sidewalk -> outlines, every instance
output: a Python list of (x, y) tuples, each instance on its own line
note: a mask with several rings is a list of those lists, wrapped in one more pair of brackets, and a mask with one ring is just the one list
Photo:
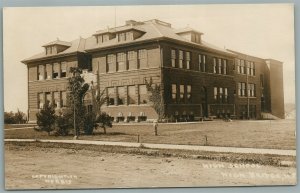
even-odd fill
[(161, 149), (166, 149), (189, 150), (203, 151), (212, 152), (235, 153), (258, 154), (268, 154), (277, 155), (296, 156), (296, 150), (290, 150), (268, 149), (264, 149), (248, 148), (228, 147), (206, 146), (184, 145), (161, 144), (157, 144), (143, 143), (120, 142), (101, 141), (79, 140), (51, 140), (43, 139), (39, 140), (33, 139), (5, 139), (5, 142), (11, 142), (9, 141), (20, 142), (33, 142), (37, 141), (39, 142), (62, 143), (77, 144), (100, 145), (116, 146), (131, 147), (140, 147), (141, 145), (142, 144), (144, 148)]

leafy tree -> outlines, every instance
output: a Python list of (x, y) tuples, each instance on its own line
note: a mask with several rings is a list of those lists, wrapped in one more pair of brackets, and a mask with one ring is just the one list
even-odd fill
[(19, 110), (15, 113), (14, 114), (11, 110), (11, 112), (4, 112), (4, 123), (7, 124), (21, 124), (26, 122), (26, 117), (25, 113), (24, 113), (18, 109)]
[(4, 112), (4, 123), (7, 124), (15, 124), (15, 121), (14, 114), (11, 110), (11, 112)]
[(21, 112), (18, 108), (18, 111), (15, 113), (14, 118), (16, 123), (21, 124), (26, 122), (26, 117), (25, 113)]
[(104, 134), (108, 133), (106, 132), (106, 128), (109, 127), (111, 128), (112, 126), (112, 121), (111, 116), (110, 116), (106, 113), (104, 112), (102, 112), (97, 116), (96, 121), (95, 120), (97, 126), (103, 128)]
[(151, 105), (154, 109), (158, 115), (158, 120), (160, 121), (164, 118), (165, 114), (164, 98), (163, 100), (161, 85), (155, 84), (154, 85), (151, 77), (149, 83), (145, 78), (145, 81), (148, 92), (150, 92), (149, 99), (152, 103)]
[(73, 115), (67, 112), (65, 113), (60, 112), (58, 116), (56, 118), (55, 127), (56, 125), (55, 131), (56, 129), (56, 135), (65, 136), (69, 134), (70, 128), (72, 127), (72, 123), (71, 125), (70, 121), (72, 116)]
[(74, 134), (75, 136), (79, 136), (80, 132), (79, 131), (80, 128), (83, 128), (84, 124), (84, 116), (85, 110), (83, 104), (83, 98), (89, 88), (89, 86), (85, 81), (83, 77), (81, 76), (82, 70), (81, 68), (76, 67), (70, 69), (70, 73), (72, 73), (72, 78), (71, 76), (68, 80), (68, 89), (69, 93), (68, 96), (68, 100), (69, 104), (68, 104), (70, 112), (69, 113), (73, 114), (72, 120), (74, 129)]
[(37, 125), (38, 125), (40, 130), (42, 131), (46, 131), (50, 136), (50, 132), (54, 130), (55, 126), (55, 118), (56, 120), (55, 110), (53, 105), (50, 105), (49, 101), (46, 101), (46, 102), (41, 110), (41, 111), (36, 114), (37, 120)]

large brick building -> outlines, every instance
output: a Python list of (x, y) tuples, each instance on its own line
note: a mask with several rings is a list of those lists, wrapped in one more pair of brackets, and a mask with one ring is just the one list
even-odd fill
[(203, 41), (202, 33), (191, 28), (175, 29), (168, 23), (155, 19), (142, 22), (130, 20), (123, 26), (98, 31), (89, 38), (82, 38), (69, 42), (58, 40), (44, 45), (45, 51), (22, 61), (28, 67), (28, 112), (29, 120), (36, 120), (35, 115), (47, 100), (55, 103), (57, 110), (66, 107), (66, 92), (67, 78), (71, 75), (68, 68), (77, 66), (85, 69), (84, 76), (88, 77), (87, 83), (92, 81), (100, 91), (105, 91), (108, 97), (107, 103), (101, 108), (117, 120), (130, 118), (131, 120), (140, 118), (155, 119), (157, 115), (149, 103), (145, 80), (153, 79), (153, 83), (161, 85), (165, 106), (165, 113), (169, 119), (184, 119), (214, 116), (218, 117), (231, 116), (243, 119), (258, 119), (262, 117), (262, 112), (275, 115), (280, 118), (284, 118), (284, 109), (282, 63), (272, 59), (263, 59), (234, 51), (218, 48)]

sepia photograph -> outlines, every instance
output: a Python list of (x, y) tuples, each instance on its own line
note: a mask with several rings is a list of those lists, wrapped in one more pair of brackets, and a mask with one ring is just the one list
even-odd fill
[(183, 187), (266, 186), (293, 186), (297, 185), (296, 148), (295, 46), (294, 33), (294, 4), (204, 4), (182, 5), (80, 6), (34, 7), (3, 7), (4, 148), (5, 190), (58, 189), (146, 188)]

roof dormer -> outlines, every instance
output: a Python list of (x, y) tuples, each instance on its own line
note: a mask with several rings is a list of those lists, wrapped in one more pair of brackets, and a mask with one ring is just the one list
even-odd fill
[(62, 41), (58, 39), (57, 40), (49, 43), (42, 46), (43, 48), (44, 46), (46, 55), (51, 55), (59, 53), (65, 50), (71, 46), (71, 43), (70, 42)]
[(200, 44), (201, 42), (201, 37), (203, 34), (204, 33), (195, 30), (189, 27), (187, 27), (185, 28), (176, 30), (176, 34), (177, 34), (182, 37), (188, 40), (189, 41)]

